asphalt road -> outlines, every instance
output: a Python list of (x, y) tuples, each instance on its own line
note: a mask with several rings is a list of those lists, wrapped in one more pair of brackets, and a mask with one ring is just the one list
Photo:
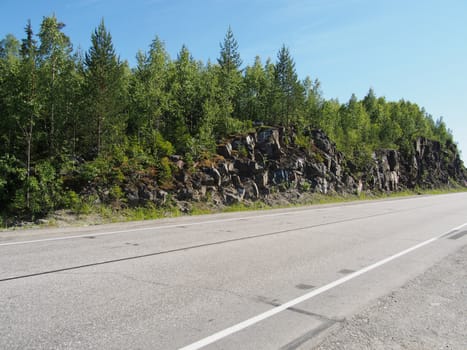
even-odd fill
[(376, 350), (399, 349), (424, 350), (430, 349), (463, 350), (467, 349), (467, 245), (460, 250), (437, 263), (423, 274), (413, 279), (400, 288), (380, 298), (374, 302), (366, 309), (354, 315), (343, 322), (341, 327), (328, 335), (315, 350), (332, 350), (336, 349), (355, 350)]
[(139, 223), (128, 223), (92, 227), (5, 232), (0, 233), (0, 349), (9, 349), (284, 349), (311, 348), (321, 342), (325, 336), (345, 326), (347, 320), (444, 260), (448, 256), (463, 249), (467, 243), (467, 193), (454, 194), (269, 211), (190, 217)]

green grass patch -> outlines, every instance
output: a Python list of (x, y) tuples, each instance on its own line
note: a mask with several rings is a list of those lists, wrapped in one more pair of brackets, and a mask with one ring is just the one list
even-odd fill
[[(151, 220), (188, 215), (204, 215), (218, 213), (225, 213), (287, 208), (294, 208), (313, 205), (333, 204), (356, 201), (369, 200), (376, 200), (390, 198), (399, 198), (420, 195), (437, 195), (463, 192), (467, 192), (467, 187), (458, 186), (433, 189), (421, 189), (405, 190), (394, 192), (363, 192), (359, 195), (353, 194), (330, 194), (308, 193), (291, 203), (287, 202), (280, 196), (272, 200), (267, 199), (253, 202), (248, 201), (235, 203), (229, 206), (217, 206), (210, 202), (193, 202), (188, 213), (184, 213), (175, 205), (169, 205), (162, 207), (158, 207), (152, 204), (144, 207), (128, 208), (123, 209), (97, 203), (91, 199), (80, 201), (69, 214), (73, 218), (66, 223), (67, 226), (74, 225), (102, 224), (109, 223)], [(47, 219), (45, 223), (37, 222), (36, 224), (28, 223), (20, 228), (60, 226), (60, 218), (54, 216)], [(7, 228), (5, 217), (0, 216), (0, 228)]]

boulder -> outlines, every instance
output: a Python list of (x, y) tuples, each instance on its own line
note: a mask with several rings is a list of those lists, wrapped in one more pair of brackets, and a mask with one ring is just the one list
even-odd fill
[(273, 171), (272, 180), (273, 184), (278, 185), (278, 184), (287, 183), (289, 182), (289, 171), (286, 169), (277, 169)]
[(243, 184), (239, 176), (235, 174), (234, 173), (231, 177), (233, 186), (237, 188), (242, 187), (243, 187)]
[(221, 192), (223, 201), (225, 204), (229, 205), (240, 202), (243, 199), (238, 195), (238, 191), (230, 188), (226, 188)]
[(255, 181), (260, 189), (263, 189), (267, 188), (269, 180), (269, 174), (267, 170), (264, 170), (255, 175)]
[(250, 159), (239, 159), (235, 161), (235, 167), (238, 171), (238, 174), (242, 177), (246, 177), (253, 178), (257, 172), (263, 168), (255, 161)]
[(322, 130), (318, 129), (315, 129), (311, 131), (311, 138), (312, 136), (313, 143), (318, 149), (331, 156), (335, 154), (336, 149), (335, 145), (327, 136)]
[(131, 207), (138, 206), (140, 203), (139, 192), (137, 186), (133, 183), (128, 183), (124, 188), (124, 193), (125, 197), (127, 200), (128, 205), (133, 206)]
[(258, 141), (257, 148), (269, 158), (272, 159), (278, 159), (281, 155), (281, 148), (279, 130), (276, 128), (268, 128), (266, 129), (262, 129), (258, 132), (257, 137)]
[(226, 158), (231, 158), (232, 156), (232, 146), (230, 142), (226, 142), (226, 143), (218, 145), (217, 148), (217, 152), (220, 156), (221, 155)]

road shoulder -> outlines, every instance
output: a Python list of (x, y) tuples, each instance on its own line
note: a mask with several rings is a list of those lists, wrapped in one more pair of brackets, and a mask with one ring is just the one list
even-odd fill
[(342, 327), (327, 336), (315, 349), (323, 350), (328, 349), (453, 349), (467, 349), (467, 319), (466, 315), (467, 305), (467, 245), (444, 259), (421, 275), (410, 281), (399, 289), (379, 299), (371, 306), (362, 312), (343, 322)]

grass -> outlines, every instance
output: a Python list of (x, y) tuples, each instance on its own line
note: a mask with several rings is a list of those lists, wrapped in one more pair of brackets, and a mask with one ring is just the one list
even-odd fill
[(422, 195), (436, 195), (463, 192), (467, 192), (467, 187), (458, 187), (454, 188), (424, 189), (407, 190), (387, 193), (362, 193), (359, 195), (341, 195), (337, 194), (327, 195), (317, 193), (313, 193), (310, 197), (302, 201), (295, 203), (276, 205), (270, 205), (261, 201), (251, 203), (237, 203), (227, 207), (222, 212), (235, 212), (261, 210), (287, 208), (292, 208), (313, 205), (331, 204), (367, 200), (378, 200), (388, 198), (395, 198)]
[(261, 201), (256, 201), (258, 202), (243, 202), (235, 203), (229, 206), (227, 206), (221, 211), (226, 213), (231, 212), (253, 211), (258, 210), (262, 210), (271, 209), (275, 207), (270, 205), (269, 205)]
[[(251, 211), (286, 208), (294, 208), (304, 206), (324, 204), (332, 204), (365, 200), (376, 200), (388, 198), (395, 198), (419, 195), (436, 195), (461, 192), (467, 192), (467, 187), (458, 186), (453, 188), (423, 189), (406, 190), (395, 192), (367, 193), (363, 192), (359, 195), (351, 194), (342, 195), (338, 194), (327, 195), (315, 193), (309, 193), (305, 194), (299, 199), (291, 203), (287, 203), (283, 200), (277, 202), (259, 201), (252, 202), (248, 201), (235, 203), (229, 206), (216, 207), (213, 203), (207, 202), (192, 202), (186, 213), (182, 213), (179, 207), (175, 206), (156, 207), (155, 205), (149, 205), (146, 207), (142, 207), (118, 209), (108, 205), (86, 203), (80, 210), (75, 212), (70, 211), (68, 213), (70, 217), (69, 221), (61, 220), (60, 215), (47, 218), (46, 223), (40, 224), (27, 223), (23, 228), (60, 226), (98, 224), (150, 220), (172, 217), (178, 217), (184, 215), (204, 215), (218, 213), (225, 213)], [(0, 224), (5, 223), (0, 218)], [(6, 228), (2, 224), (0, 227)]]

